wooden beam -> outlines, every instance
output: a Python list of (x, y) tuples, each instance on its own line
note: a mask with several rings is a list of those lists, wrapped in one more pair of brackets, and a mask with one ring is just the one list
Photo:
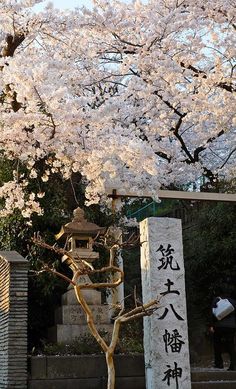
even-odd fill
[[(171, 190), (159, 190), (157, 191), (159, 199), (173, 199), (199, 201), (208, 201), (229, 202), (236, 202), (236, 194), (224, 193), (200, 192), (177, 191)], [(135, 193), (131, 191), (129, 192), (123, 193), (123, 191), (114, 190), (114, 189), (107, 188), (106, 192), (108, 196), (114, 199), (125, 198), (131, 198), (135, 197), (140, 198), (151, 198), (152, 196), (150, 192), (144, 191), (141, 197)]]

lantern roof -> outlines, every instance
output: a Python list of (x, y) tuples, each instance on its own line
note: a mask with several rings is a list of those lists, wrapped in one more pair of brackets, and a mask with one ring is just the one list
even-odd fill
[(79, 207), (73, 211), (73, 213), (74, 217), (71, 222), (68, 223), (61, 227), (61, 229), (59, 233), (55, 235), (56, 240), (61, 239), (59, 238), (66, 237), (72, 235), (79, 235), (95, 237), (99, 232), (104, 233), (106, 229), (105, 227), (100, 227), (94, 223), (89, 222), (85, 219), (84, 214), (84, 210)]

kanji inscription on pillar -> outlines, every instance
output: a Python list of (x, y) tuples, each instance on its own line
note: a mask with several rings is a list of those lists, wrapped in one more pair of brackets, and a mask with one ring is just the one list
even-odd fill
[(191, 385), (189, 355), (188, 338), (184, 269), (181, 220), (170, 218), (158, 218), (152, 217), (146, 219), (140, 223), (141, 257), (142, 285), (144, 303), (156, 298), (160, 299), (160, 308), (157, 309), (152, 316), (144, 318), (144, 342), (146, 374), (146, 389), (190, 389)]

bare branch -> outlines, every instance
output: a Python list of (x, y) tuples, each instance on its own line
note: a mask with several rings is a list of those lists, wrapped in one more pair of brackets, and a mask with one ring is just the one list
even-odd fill
[(46, 108), (46, 104), (42, 99), (40, 94), (37, 88), (34, 85), (34, 89), (40, 101), (42, 109), (44, 110), (46, 116), (49, 117), (51, 122), (52, 126), (53, 129), (49, 139), (50, 139), (50, 140), (54, 138), (56, 131), (56, 126), (53, 116)]
[(220, 167), (220, 169), (222, 169), (228, 161), (232, 155), (236, 150), (236, 148), (234, 148), (229, 154), (228, 156), (224, 162)]

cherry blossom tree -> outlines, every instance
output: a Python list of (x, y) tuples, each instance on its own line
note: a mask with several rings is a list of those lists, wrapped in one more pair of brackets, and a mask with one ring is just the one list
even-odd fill
[[(0, 7), (0, 81), (0, 139), (1, 157), (15, 161), (12, 177), (1, 185), (2, 210), (0, 214), (7, 215), (17, 207), (26, 218), (33, 212), (41, 212), (40, 199), (43, 195), (40, 182), (46, 182), (54, 172), (60, 172), (66, 179), (74, 172), (80, 172), (86, 184), (86, 195), (89, 203), (103, 201), (106, 186), (125, 191), (131, 188), (141, 195), (144, 188), (149, 189), (155, 199), (157, 189), (167, 187), (171, 184), (182, 185), (203, 175), (212, 184), (221, 177), (226, 180), (235, 174), (236, 139), (235, 135), (235, 35), (236, 25), (234, 0), (164, 0), (134, 1), (128, 4), (115, 0), (94, 1), (94, 10), (76, 9), (72, 11), (58, 11), (49, 6), (43, 11), (36, 14), (33, 7), (40, 0), (2, 0)], [(38, 186), (38, 192), (32, 191), (30, 183), (36, 181)]]

